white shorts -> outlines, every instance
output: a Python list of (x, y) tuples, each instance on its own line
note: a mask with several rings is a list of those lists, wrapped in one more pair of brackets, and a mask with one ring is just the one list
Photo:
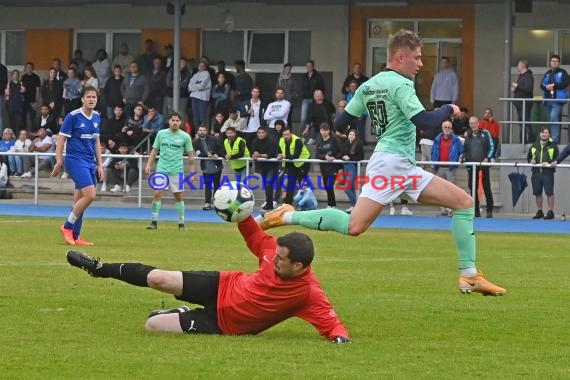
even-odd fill
[(368, 198), (383, 205), (387, 205), (403, 194), (417, 201), (421, 193), (433, 178), (433, 174), (424, 170), (417, 166), (411, 164), (409, 160), (405, 157), (385, 152), (374, 152), (367, 165), (366, 172), (366, 182), (362, 188), (360, 196)]
[(169, 183), (169, 188), (172, 193), (176, 193), (185, 191), (184, 190), (184, 188), (180, 186), (179, 180), (180, 178), (178, 174), (176, 175), (168, 175)]

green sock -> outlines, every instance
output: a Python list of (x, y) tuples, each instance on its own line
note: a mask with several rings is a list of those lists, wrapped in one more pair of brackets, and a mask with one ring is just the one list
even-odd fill
[(178, 201), (180, 202), (176, 202), (175, 205), (177, 212), (178, 218), (178, 222), (179, 224), (183, 224), (184, 223), (185, 211), (185, 205), (184, 201)]
[(330, 208), (322, 209), (308, 211), (294, 211), (292, 217), (292, 224), (297, 225), (301, 225), (311, 229), (323, 231), (335, 231), (345, 235), (348, 234), (348, 230), (350, 215), (345, 212), (338, 209)]
[(473, 222), (474, 218), (474, 208), (467, 208), (469, 209), (458, 210), (453, 212), (452, 223), (452, 234), (455, 241), (460, 263), (460, 269), (475, 268), (476, 254), (476, 245)]
[(158, 201), (154, 200), (153, 199), (152, 206), (151, 220), (156, 222), (157, 220), (158, 222), (158, 217), (161, 206), (161, 202), (159, 199)]

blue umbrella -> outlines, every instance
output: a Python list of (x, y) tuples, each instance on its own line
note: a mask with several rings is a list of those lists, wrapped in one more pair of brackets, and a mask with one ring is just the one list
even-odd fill
[(514, 208), (519, 199), (521, 195), (528, 186), (527, 180), (527, 176), (523, 173), (513, 172), (508, 175), (512, 188), (512, 204)]

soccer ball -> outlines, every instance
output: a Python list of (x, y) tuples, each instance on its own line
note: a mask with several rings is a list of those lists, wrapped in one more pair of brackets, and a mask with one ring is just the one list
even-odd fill
[(214, 194), (213, 204), (216, 212), (224, 221), (231, 222), (239, 222), (245, 220), (253, 211), (255, 203), (253, 192), (245, 185), (236, 181), (232, 181), (221, 185)]

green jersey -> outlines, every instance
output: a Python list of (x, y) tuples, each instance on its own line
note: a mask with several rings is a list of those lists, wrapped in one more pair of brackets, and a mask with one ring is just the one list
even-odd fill
[(367, 111), (371, 119), (372, 127), (378, 141), (374, 152), (387, 152), (406, 157), (415, 165), (415, 156), (416, 128), (410, 119), (425, 109), (416, 95), (413, 81), (394, 71), (387, 71), (379, 73), (361, 85), (345, 109), (348, 113), (354, 116), (358, 116)]
[(183, 173), (184, 169), (183, 157), (184, 153), (193, 151), (192, 141), (189, 135), (185, 131), (180, 130), (173, 132), (169, 129), (159, 130), (156, 136), (155, 140), (153, 144), (153, 148), (159, 151), (160, 155), (156, 171), (165, 173), (169, 175), (176, 175), (179, 173)]

